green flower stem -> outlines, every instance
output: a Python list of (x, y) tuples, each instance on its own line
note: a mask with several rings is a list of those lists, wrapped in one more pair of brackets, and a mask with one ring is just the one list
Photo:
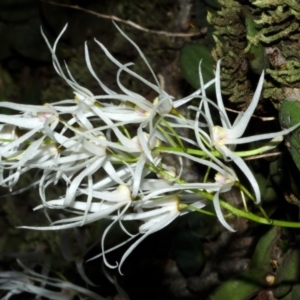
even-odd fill
[[(202, 157), (208, 157), (204, 151), (188, 148), (184, 149), (177, 147), (170, 147), (162, 146), (160, 147), (156, 147), (152, 150), (156, 151), (170, 153), (174, 152), (181, 153), (185, 153)], [(220, 153), (217, 151), (212, 151), (210, 152), (213, 156), (218, 157), (222, 157), (221, 153)]]
[[(237, 187), (243, 192), (254, 202), (255, 202), (255, 200), (251, 193), (238, 181), (236, 181), (234, 185), (235, 186)], [(270, 220), (268, 216), (260, 204), (258, 205), (257, 206), (263, 215), (267, 220)], [(245, 210), (248, 212), (248, 209)]]
[(262, 204), (259, 204), (257, 205), (260, 211), (267, 221), (268, 220), (270, 223), (270, 219), (265, 211), (261, 205)]
[(130, 133), (128, 132), (127, 128), (123, 125), (121, 125), (121, 127), (125, 135), (128, 139), (131, 139)]
[(195, 207), (192, 205), (185, 204), (183, 203), (179, 203), (179, 205), (178, 209), (181, 210), (185, 209), (189, 209), (193, 211), (199, 212), (207, 215), (215, 217), (216, 215), (215, 213), (211, 212)]
[(205, 138), (203, 134), (199, 134), (199, 136), (201, 140), (205, 145), (209, 150), (210, 148), (210, 151), (213, 151), (211, 145), (210, 146), (210, 141)]
[[(197, 149), (187, 148), (186, 149), (179, 147), (173, 147), (162, 146), (152, 149), (155, 151), (165, 152), (169, 153), (174, 152), (191, 154), (192, 155), (203, 157), (207, 157), (207, 154), (203, 151)], [(265, 146), (259, 148), (251, 150), (234, 152), (237, 156), (242, 157), (247, 157), (257, 155), (259, 155), (271, 149)], [(209, 152), (214, 156), (218, 158), (222, 158), (223, 156), (221, 153), (216, 150), (212, 151)]]
[(114, 153), (110, 153), (110, 156), (116, 159), (121, 163), (125, 162), (128, 163), (136, 163), (138, 161), (138, 157), (132, 157), (128, 158), (130, 157), (127, 158), (123, 156), (118, 155)]
[[(233, 206), (225, 201), (220, 199), (220, 205), (224, 208), (229, 211), (236, 216), (251, 220), (257, 223), (268, 225), (272, 225), (276, 226), (294, 228), (300, 228), (300, 222), (293, 222), (277, 220), (274, 220), (267, 217), (267, 218), (256, 215), (250, 212), (246, 212)], [(198, 194), (207, 199), (212, 201), (213, 199), (213, 195), (206, 192), (201, 191), (197, 191), (197, 195)]]
[(183, 144), (182, 140), (174, 129), (170, 125), (166, 120), (162, 118), (162, 121), (163, 125), (167, 127), (174, 136), (176, 139), (180, 147), (184, 150), (185, 150), (185, 148)]
[(171, 114), (178, 117), (182, 119), (186, 119), (185, 118), (176, 108), (172, 108), (170, 112), (170, 114)]
[[(220, 198), (220, 205), (225, 209), (229, 211), (234, 215), (240, 217), (262, 224), (269, 225), (292, 228), (300, 228), (300, 222), (293, 222), (270, 219), (263, 210), (263, 216), (259, 216), (252, 213), (244, 211), (233, 206)], [(145, 166), (157, 174), (159, 173), (162, 176), (167, 179), (174, 180), (174, 177), (167, 173), (167, 172), (150, 165)], [(206, 199), (212, 201), (214, 196), (214, 195), (207, 192), (202, 191), (198, 190), (193, 190), (191, 191)], [(180, 204), (179, 209), (189, 208), (194, 211), (198, 211), (202, 213), (208, 214), (212, 215), (208, 212), (191, 206)], [(175, 183), (182, 184), (187, 183), (181, 179), (177, 179)]]
[[(162, 128), (163, 127), (158, 125), (157, 127), (158, 129), (164, 136), (173, 147), (170, 148), (176, 147), (174, 149), (180, 149), (183, 150), (183, 149), (178, 147), (178, 146), (169, 134), (170, 133), (168, 133)], [(161, 147), (157, 147), (152, 150), (156, 151), (160, 151), (159, 148), (161, 148)], [(156, 149), (158, 148), (158, 150)]]
[(243, 205), (244, 205), (244, 208), (246, 212), (249, 212), (247, 202), (245, 198), (245, 195), (243, 191), (240, 191)]
[(1, 138), (0, 141), (2, 143), (6, 142), (9, 143), (15, 141), (12, 139), (5, 139)]
[(209, 173), (211, 169), (212, 168), (208, 167), (204, 177), (203, 180), (204, 183), (207, 182), (209, 174)]
[(245, 212), (234, 207), (220, 199), (220, 203), (222, 207), (232, 212), (234, 215), (248, 219), (261, 224), (277, 226), (283, 227), (294, 228), (300, 228), (300, 222), (293, 222), (277, 220), (271, 219), (258, 216), (249, 212)]
[(234, 184), (234, 186), (238, 187), (241, 191), (245, 193), (254, 203), (255, 201), (255, 200), (252, 194), (247, 190), (245, 186), (244, 186), (238, 181), (237, 180)]

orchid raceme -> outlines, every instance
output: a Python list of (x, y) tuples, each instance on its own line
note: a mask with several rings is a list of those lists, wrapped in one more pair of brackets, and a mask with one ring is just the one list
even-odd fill
[(2, 299), (9, 299), (14, 296), (23, 293), (29, 293), (34, 295), (38, 298), (42, 297), (46, 299), (61, 300), (71, 300), (77, 296), (81, 298), (82, 295), (90, 298), (88, 299), (102, 300), (106, 299), (93, 292), (76, 284), (56, 278), (52, 278), (36, 272), (32, 270), (27, 267), (22, 263), (19, 260), (18, 263), (22, 268), (24, 272), (14, 271), (0, 271), (0, 290), (7, 293)]
[[(121, 267), (125, 260), (136, 247), (148, 236), (162, 229), (168, 225), (173, 221), (179, 216), (189, 212), (188, 211), (180, 209), (180, 204), (181, 200), (176, 196), (166, 196), (161, 199), (154, 200), (150, 201), (140, 201), (136, 208), (137, 212), (135, 213), (130, 213), (122, 215), (121, 220), (124, 221), (140, 220), (143, 224), (139, 228), (139, 233), (135, 235), (130, 235), (129, 241), (138, 236), (139, 235), (143, 235), (133, 243), (126, 251), (123, 255), (120, 261), (119, 265), (114, 266), (119, 268), (119, 272), (121, 273)], [(203, 208), (206, 204), (202, 200), (197, 202), (193, 203), (194, 207)], [(90, 259), (91, 260), (95, 259), (102, 256), (105, 257), (105, 253), (109, 252), (113, 249), (109, 249)], [(123, 245), (123, 243), (113, 248), (115, 249)]]
[[(260, 97), (264, 80), (264, 72), (260, 78), (253, 99), (246, 111), (239, 114), (233, 124), (227, 114), (221, 93), (220, 60), (217, 64), (216, 77), (204, 85), (200, 69), (200, 89), (181, 99), (176, 99), (164, 90), (164, 80), (159, 80), (141, 50), (119, 27), (115, 25), (123, 37), (132, 44), (152, 74), (153, 82), (147, 80), (131, 69), (132, 63), (120, 63), (101, 42), (95, 40), (108, 59), (118, 68), (115, 79), (119, 92), (114, 91), (103, 83), (93, 68), (87, 43), (84, 48), (87, 68), (104, 92), (99, 95), (79, 84), (66, 64), (61, 65), (56, 54), (59, 40), (68, 26), (65, 26), (52, 46), (42, 32), (52, 56), (55, 72), (71, 87), (70, 98), (43, 105), (23, 105), (7, 102), (0, 102), (0, 107), (14, 111), (12, 115), (0, 114), (0, 184), (13, 190), (24, 173), (34, 170), (37, 175), (31, 184), (13, 192), (20, 193), (29, 188), (37, 186), (41, 202), (34, 210), (44, 212), (49, 221), (49, 226), (23, 224), (22, 229), (43, 230), (62, 230), (84, 226), (104, 219), (110, 221), (101, 238), (101, 253), (93, 258), (102, 257), (107, 267), (120, 269), (128, 255), (148, 236), (164, 228), (177, 218), (192, 211), (202, 212), (215, 216), (226, 229), (234, 231), (225, 217), (229, 214), (255, 219), (247, 210), (230, 204), (231, 191), (235, 186), (259, 204), (261, 200), (259, 186), (251, 170), (242, 158), (243, 153), (235, 152), (236, 145), (263, 140), (272, 140), (256, 151), (269, 151), (281, 141), (283, 135), (292, 131), (297, 125), (289, 129), (274, 133), (264, 133), (248, 137), (243, 136)], [(124, 73), (137, 80), (155, 93), (153, 101), (148, 101), (145, 96), (128, 89), (121, 81)], [(12, 294), (22, 291), (35, 292), (35, 285), (25, 281), (28, 276), (18, 278), (19, 274), (15, 272), (7, 275), (14, 279), (11, 283)], [(125, 234), (125, 240), (108, 250), (106, 238), (116, 223)], [(107, 253), (132, 241), (119, 262), (113, 265), (108, 262)], [(247, 191), (234, 169), (234, 163), (245, 174), (253, 189), (254, 197)], [(196, 168), (196, 179), (187, 180), (184, 176), (188, 171), (184, 161)], [(206, 89), (215, 83), (216, 89), (216, 103), (206, 97)], [(131, 234), (125, 225), (130, 221), (138, 222), (137, 230)], [(43, 288), (39, 291), (43, 297), (57, 295)], [(188, 107), (191, 117), (178, 108), (191, 102)], [(37, 274), (31, 274), (30, 280), (34, 282), (42, 280)], [(220, 124), (215, 124), (213, 112), (218, 111)], [(60, 283), (50, 280), (49, 286), (61, 287)], [(214, 209), (213, 213), (205, 206), (212, 202)], [(7, 284), (3, 278), (0, 272), (0, 282)], [(261, 222), (270, 222), (266, 216)], [(247, 202), (241, 197), (240, 204)]]

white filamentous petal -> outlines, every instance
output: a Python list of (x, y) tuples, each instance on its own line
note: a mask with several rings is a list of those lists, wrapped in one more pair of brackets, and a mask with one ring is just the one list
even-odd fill
[(268, 139), (279, 138), (283, 135), (289, 134), (292, 131), (298, 127), (299, 127), (300, 124), (297, 124), (289, 128), (278, 132), (261, 134), (253, 136), (240, 138), (232, 141), (236, 144), (252, 143), (251, 142), (263, 140)]
[(240, 157), (236, 155), (226, 147), (224, 147), (224, 152), (227, 157), (231, 158), (240, 169), (243, 172), (250, 183), (254, 192), (255, 197), (256, 201), (255, 203), (258, 204), (261, 202), (261, 194), (258, 183), (257, 182), (252, 172), (247, 165), (244, 160)]
[(118, 268), (120, 273), (122, 274), (121, 272), (121, 268), (123, 264), (126, 259), (130, 254), (145, 238), (151, 234), (160, 230), (168, 225), (176, 219), (180, 214), (178, 210), (177, 211), (173, 211), (168, 214), (156, 222), (154, 220), (151, 225), (152, 226), (149, 226), (148, 230), (143, 234), (141, 238), (140, 238), (129, 247), (123, 255), (120, 261)]
[[(117, 74), (117, 82), (119, 87), (124, 93), (125, 94), (129, 96), (129, 99), (135, 98), (136, 99), (139, 101), (146, 101), (146, 99), (140, 95), (128, 89), (121, 83), (120, 78), (121, 72), (125, 70), (122, 66), (118, 71)], [(126, 68), (133, 65), (133, 63), (126, 63), (128, 64), (124, 64), (125, 69)]]
[(18, 115), (12, 116), (14, 115), (6, 115), (0, 114), (0, 122), (5, 124), (9, 124), (17, 126), (21, 128), (28, 129), (40, 128), (43, 126), (43, 122), (41, 122), (40, 118), (36, 117), (26, 118), (28, 117), (21, 117)]
[(142, 174), (144, 167), (145, 164), (147, 160), (144, 154), (141, 154), (137, 163), (135, 170), (133, 179), (132, 192), (132, 197), (134, 198), (136, 197), (138, 193), (140, 188), (140, 184), (142, 179)]
[(217, 217), (221, 224), (227, 229), (232, 232), (237, 231), (233, 229), (226, 221), (221, 210), (220, 204), (219, 201), (219, 191), (214, 195), (213, 202), (214, 206)]
[(85, 42), (85, 58), (87, 65), (88, 68), (90, 72), (97, 81), (101, 88), (109, 95), (115, 95), (116, 93), (110, 89), (105, 85), (102, 82), (98, 77), (95, 72), (93, 68), (91, 63), (88, 49), (87, 42)]
[(248, 125), (250, 120), (259, 101), (263, 86), (264, 78), (264, 70), (261, 75), (255, 92), (251, 102), (247, 109), (239, 120), (238, 124), (233, 127), (235, 128), (230, 130), (234, 131), (233, 136), (236, 137), (240, 137), (244, 134), (245, 130)]
[(161, 88), (151, 83), (136, 73), (131, 70), (114, 58), (103, 44), (95, 39), (95, 41), (101, 48), (109, 59), (120, 68), (125, 70), (125, 71), (131, 75), (147, 85), (159, 94), (160, 94), (161, 90)]
[(122, 35), (133, 45), (138, 52), (140, 56), (147, 66), (151, 73), (158, 87), (161, 89), (160, 85), (159, 87), (159, 82), (155, 74), (148, 61), (141, 50), (136, 43), (129, 38), (120, 28), (114, 21), (113, 22), (115, 26)]
[(98, 157), (94, 157), (87, 165), (87, 168), (84, 170), (78, 175), (73, 179), (71, 184), (67, 191), (64, 203), (64, 207), (68, 207), (72, 202), (74, 199), (75, 194), (82, 180), (88, 175), (93, 174), (101, 167), (103, 163), (106, 158), (101, 156), (100, 160)]
[(221, 117), (222, 126), (226, 128), (230, 128), (231, 126), (231, 124), (227, 115), (224, 105), (222, 97), (221, 88), (221, 80), (220, 76), (221, 70), (221, 62), (219, 59), (217, 63), (216, 75), (216, 79), (215, 83), (216, 87), (216, 94), (217, 102)]
[[(47, 299), (60, 300), (70, 300), (77, 296), (80, 298), (83, 296), (90, 298), (88, 299), (102, 300), (106, 299), (95, 293), (76, 284), (70, 282), (64, 281), (59, 278), (52, 278), (47, 275), (40, 274), (30, 269), (24, 265), (21, 261), (17, 260), (18, 263), (22, 269), (22, 272), (12, 271), (4, 271), (0, 272), (0, 290), (9, 292), (2, 299), (10, 299), (11, 296), (18, 295), (24, 292), (30, 293), (34, 295), (38, 298), (42, 297)], [(16, 296), (19, 298), (21, 296)], [(3, 295), (3, 291), (1, 294)]]

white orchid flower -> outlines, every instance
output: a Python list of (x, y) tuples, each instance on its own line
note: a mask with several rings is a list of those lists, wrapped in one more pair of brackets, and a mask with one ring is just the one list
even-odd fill
[[(103, 252), (89, 260), (103, 256), (106, 265), (112, 268), (117, 266), (121, 272), (121, 267), (128, 255), (149, 235), (162, 229), (175, 220), (179, 216), (189, 212), (185, 210), (180, 209), (180, 203), (185, 204), (190, 204), (195, 207), (202, 208), (209, 202), (191, 191), (198, 189), (216, 193), (213, 200), (217, 216), (222, 225), (230, 231), (234, 231), (224, 218), (219, 203), (219, 194), (230, 190), (235, 182), (231, 180), (231, 173), (227, 179), (223, 174), (218, 173), (215, 177), (216, 181), (212, 183), (200, 183), (172, 184), (166, 179), (151, 180), (147, 179), (142, 180), (140, 188), (142, 189), (139, 194), (140, 200), (132, 202), (132, 206), (135, 212), (131, 213), (127, 212), (121, 215), (116, 216), (112, 215), (112, 219), (116, 221), (127, 221), (138, 220), (144, 223), (139, 228), (139, 233), (135, 235), (130, 234), (128, 240), (108, 250), (104, 250), (102, 245)], [(112, 266), (106, 260), (105, 255), (109, 252), (115, 250), (139, 235), (143, 235), (133, 243), (126, 251), (123, 255), (119, 264)], [(169, 172), (175, 177), (174, 169)], [(126, 234), (128, 232), (124, 230)]]
[[(68, 210), (76, 213), (78, 216), (64, 219), (53, 222), (50, 226), (44, 227), (46, 226), (41, 227), (37, 226), (33, 227), (25, 226), (21, 226), (20, 228), (28, 229), (43, 230), (59, 230), (73, 228), (77, 227), (97, 221), (101, 219), (110, 217), (114, 213), (120, 209), (125, 207), (124, 212), (130, 206), (132, 201), (130, 189), (125, 185), (119, 185), (115, 190), (111, 191), (99, 191), (101, 192), (94, 191), (89, 194), (89, 198), (87, 202), (79, 201), (74, 201), (67, 206)], [(65, 199), (58, 199), (56, 200), (51, 200), (47, 201), (47, 206), (51, 208), (58, 208), (60, 209), (65, 207)], [(42, 205), (37, 206), (34, 210), (40, 209), (44, 207), (43, 203)], [(99, 199), (101, 202), (92, 202), (93, 199)]]
[[(138, 213), (125, 214), (120, 218), (122, 221), (127, 220), (138, 220), (143, 221), (144, 224), (139, 227), (139, 234), (143, 235), (129, 247), (123, 255), (119, 264), (112, 266), (105, 262), (110, 267), (118, 267), (121, 274), (121, 267), (125, 260), (129, 255), (137, 246), (140, 243), (149, 235), (164, 228), (180, 215), (181, 213), (178, 206), (180, 202), (178, 197), (166, 196), (165, 199), (154, 201), (151, 203), (145, 204), (150, 211), (144, 212), (136, 212)], [(105, 260), (105, 254), (123, 245), (123, 243), (111, 249), (105, 251), (102, 246), (103, 252), (89, 260), (93, 260), (102, 256), (103, 256)], [(129, 241), (138, 235), (133, 235), (127, 240)]]
[(62, 280), (58, 278), (52, 278), (36, 272), (31, 270), (19, 261), (18, 260), (18, 264), (23, 268), (23, 272), (13, 271), (4, 271), (0, 272), (0, 290), (7, 293), (6, 295), (0, 299), (7, 300), (16, 295), (23, 293), (29, 293), (34, 295), (38, 298), (42, 297), (47, 299), (56, 300), (71, 300), (77, 296), (82, 299), (82, 296), (97, 300), (106, 300), (106, 299), (95, 293), (85, 288), (81, 287), (77, 284)]
[[(21, 113), (16, 115), (6, 115), (0, 114), (0, 124), (1, 128), (0, 137), (0, 145), (1, 185), (7, 185), (11, 188), (18, 180), (20, 175), (32, 169), (31, 163), (37, 156), (40, 157), (41, 152), (47, 152), (51, 155), (55, 155), (54, 153), (45, 149), (45, 140), (55, 129), (59, 123), (58, 114), (54, 107), (48, 104), (43, 106), (26, 105), (6, 102), (1, 102), (0, 106), (14, 110), (21, 111)], [(4, 170), (8, 170), (8, 176), (4, 176)]]
[(124, 262), (131, 252), (148, 236), (162, 229), (168, 225), (172, 222), (179, 216), (183, 213), (179, 209), (179, 205), (180, 201), (178, 197), (167, 197), (166, 195), (165, 199), (153, 201), (153, 202), (144, 204), (142, 208), (148, 209), (148, 211), (131, 214), (125, 214), (122, 218), (122, 220), (139, 220), (144, 223), (139, 227), (139, 233), (143, 235), (136, 241), (126, 250), (121, 259), (118, 268), (121, 273), (121, 267)]
[(234, 152), (235, 146), (239, 144), (250, 143), (256, 141), (275, 138), (287, 134), (296, 128), (299, 124), (288, 129), (273, 133), (260, 134), (248, 137), (242, 137), (249, 123), (251, 117), (258, 103), (263, 86), (264, 78), (264, 71), (261, 75), (255, 92), (252, 100), (246, 111), (239, 114), (233, 124), (231, 124), (226, 112), (222, 97), (221, 89), (220, 68), (221, 61), (218, 61), (217, 64), (215, 85), (216, 83), (216, 90), (217, 106), (219, 113), (222, 126), (215, 125), (212, 119), (208, 100), (204, 96), (203, 101), (204, 113), (207, 118), (212, 144), (211, 146), (215, 147), (223, 156), (224, 160), (231, 160), (238, 166), (248, 179), (253, 189), (257, 205), (261, 200), (261, 196), (258, 184), (252, 172), (242, 158), (235, 154)]

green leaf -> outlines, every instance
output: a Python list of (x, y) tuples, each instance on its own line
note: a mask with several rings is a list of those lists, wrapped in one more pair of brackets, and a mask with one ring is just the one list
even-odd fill
[(298, 282), (299, 275), (300, 254), (299, 250), (295, 248), (296, 249), (291, 249), (285, 254), (284, 259), (282, 263), (278, 268), (276, 276), (274, 293), (275, 297), (281, 298), (282, 297), (286, 295), (292, 290), (292, 286)]
[(270, 262), (275, 247), (278, 242), (280, 235), (280, 228), (276, 227), (272, 227), (259, 241), (256, 247), (251, 263), (249, 270), (227, 281), (218, 288), (215, 293), (211, 296), (210, 300), (221, 300), (225, 299), (236, 300), (246, 300), (250, 299), (266, 286), (266, 275), (270, 274), (272, 270)]
[(222, 285), (210, 298), (210, 300), (223, 300), (227, 299), (234, 300), (247, 300), (259, 292), (264, 286), (264, 282), (262, 274), (256, 270), (249, 270), (241, 275), (229, 280)]
[[(282, 102), (279, 112), (279, 116), (281, 125), (284, 129), (292, 127), (294, 125), (298, 124), (300, 121), (300, 102), (294, 101), (290, 101), (286, 100)], [(300, 169), (300, 127), (298, 127), (286, 137), (286, 146), (287, 146), (298, 169)]]
[(256, 247), (253, 257), (252, 257), (250, 269), (262, 269), (266, 272), (271, 271), (270, 262), (274, 249), (280, 237), (280, 233), (281, 231), (279, 227), (274, 226), (260, 239)]
[[(214, 74), (214, 68), (215, 62), (211, 55), (209, 50), (206, 46), (198, 44), (190, 44), (185, 45), (182, 49), (180, 55), (180, 66), (184, 77), (188, 83), (196, 89), (200, 89), (199, 64), (201, 60), (201, 69), (204, 83), (208, 82), (215, 77)], [(213, 85), (206, 90), (207, 95), (210, 97), (215, 95), (215, 86)]]

